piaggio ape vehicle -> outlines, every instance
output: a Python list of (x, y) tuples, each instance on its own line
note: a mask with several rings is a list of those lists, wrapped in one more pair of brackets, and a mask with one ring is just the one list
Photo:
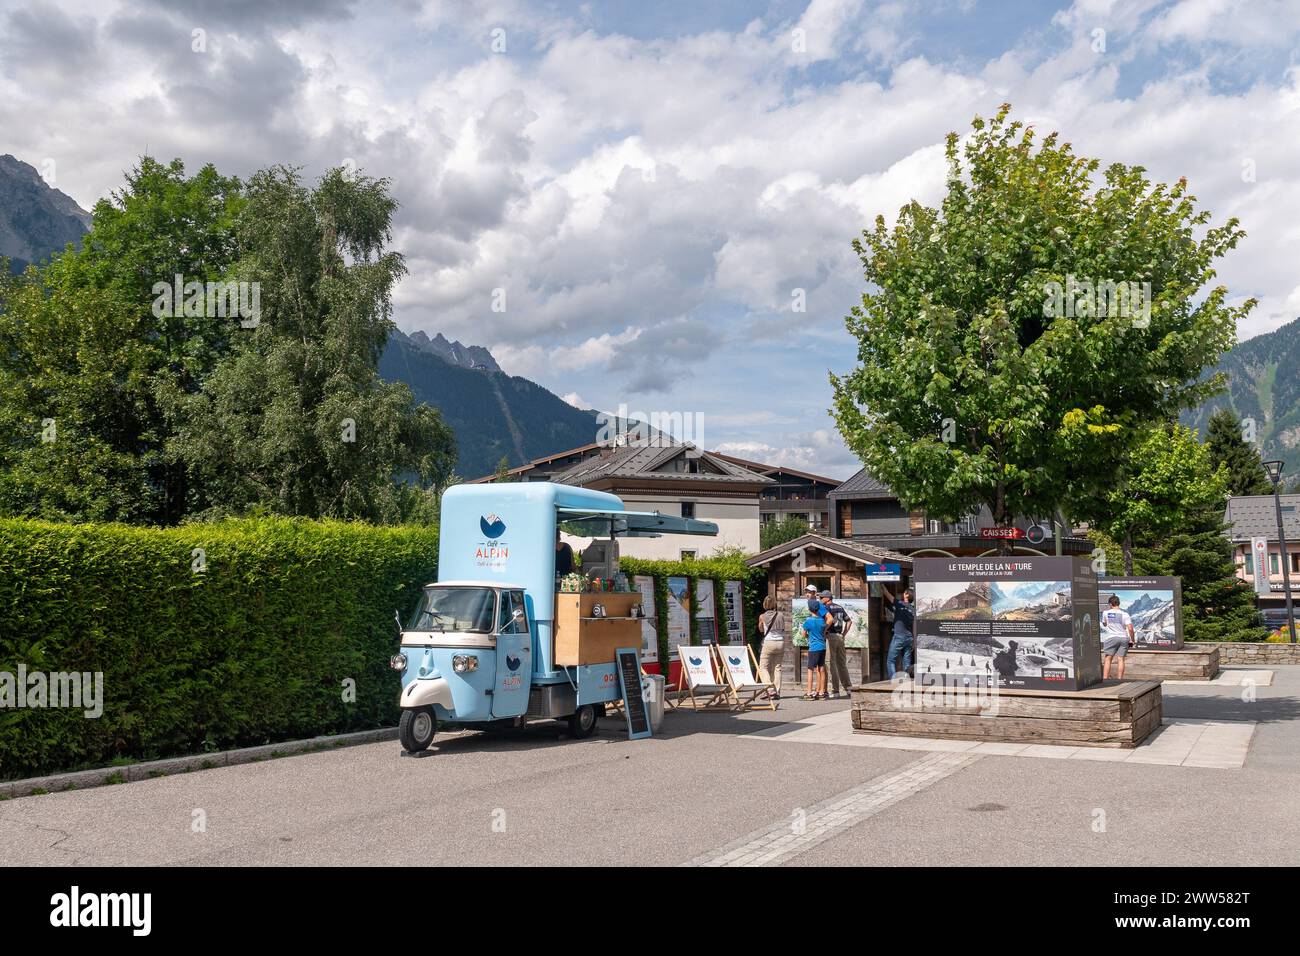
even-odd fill
[[(521, 725), (535, 719), (565, 719), (573, 737), (590, 736), (606, 704), (622, 698), (614, 661), (617, 647), (641, 647), (641, 614), (642, 595), (636, 590), (607, 590), (618, 579), (618, 538), (670, 534), (717, 535), (717, 524), (652, 512), (628, 512), (617, 495), (550, 482), (455, 485), (443, 494), (439, 544), (439, 581), (425, 586), (417, 607), (402, 630), (400, 650), (390, 663), (401, 675), (399, 740), (406, 752), (417, 753), (428, 749), (441, 721), (480, 728)], [(584, 553), (583, 588), (561, 592), (556, 572), (557, 529), (561, 524), (573, 534), (596, 539)]]

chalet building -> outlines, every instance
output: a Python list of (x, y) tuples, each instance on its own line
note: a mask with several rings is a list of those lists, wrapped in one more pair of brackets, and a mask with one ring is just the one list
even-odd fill
[(840, 484), (838, 480), (805, 472), (782, 465), (769, 465), (725, 454), (713, 452), (716, 457), (772, 479), (773, 483), (762, 490), (760, 497), (760, 522), (765, 523), (791, 516), (805, 520), (811, 530), (826, 535), (830, 534), (828, 494)]
[[(999, 541), (981, 537), (980, 529), (995, 526), (990, 512), (985, 506), (956, 522), (932, 518), (922, 510), (906, 508), (894, 492), (863, 469), (827, 494), (832, 537), (881, 547), (913, 556), (975, 556), (997, 552)], [(1032, 537), (1013, 540), (1014, 553), (1055, 554), (1055, 539), (1026, 518), (1015, 523)], [(1062, 537), (1062, 554), (1067, 555), (1089, 555), (1094, 545), (1085, 537), (1071, 533)]]
[[(759, 495), (773, 480), (688, 444), (662, 439), (651, 445), (599, 445), (595, 454), (574, 450), (582, 459), (567, 468), (551, 471), (547, 480), (609, 492), (620, 497), (629, 511), (651, 511), (717, 523), (719, 531), (716, 537), (665, 534), (654, 538), (625, 538), (620, 543), (621, 555), (653, 559), (677, 559), (708, 556), (723, 547), (739, 547), (751, 553), (759, 550)], [(531, 471), (514, 480), (532, 480)], [(548, 471), (549, 465), (536, 471)]]
[[(813, 531), (830, 535), (827, 494), (840, 484), (838, 480), (805, 472), (780, 465), (770, 465), (712, 451), (714, 457), (770, 479), (772, 483), (764, 487), (760, 495), (759, 521), (763, 523), (792, 515), (804, 519)], [(596, 442), (536, 459), (507, 471), (502, 479), (495, 475), (488, 475), (472, 480), (470, 484), (489, 483), (499, 480), (514, 481), (552, 481), (560, 473), (583, 461), (599, 457), (603, 451), (615, 446), (611, 443)]]
[[(1228, 499), (1224, 517), (1226, 535), (1233, 544), (1237, 575), (1255, 590), (1257, 605), (1270, 627), (1285, 627), (1285, 600), (1280, 541), (1278, 536), (1276, 506), (1272, 495), (1234, 496)], [(1293, 602), (1300, 601), (1300, 494), (1280, 495), (1283, 525), (1287, 542), (1288, 560)], [(1268, 566), (1261, 568), (1256, 566), (1251, 545), (1254, 539), (1264, 539)]]

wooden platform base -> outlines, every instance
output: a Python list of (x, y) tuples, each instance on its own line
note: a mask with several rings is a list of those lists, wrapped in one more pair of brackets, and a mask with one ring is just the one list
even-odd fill
[(1162, 724), (1162, 699), (1160, 681), (1110, 680), (1081, 691), (1007, 690), (986, 693), (983, 697), (960, 697), (937, 688), (879, 682), (852, 687), (852, 724), (855, 732), (920, 737), (1116, 748), (1133, 748)]
[(1218, 675), (1220, 667), (1219, 647), (1194, 647), (1185, 645), (1182, 649), (1170, 650), (1130, 649), (1126, 657), (1125, 678), (1149, 680), (1211, 680)]

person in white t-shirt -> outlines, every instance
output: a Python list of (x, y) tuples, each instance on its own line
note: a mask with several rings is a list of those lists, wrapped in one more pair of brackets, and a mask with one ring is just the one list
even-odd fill
[(1120, 598), (1116, 595), (1112, 595), (1109, 600), (1109, 607), (1101, 615), (1101, 626), (1103, 665), (1103, 679), (1109, 679), (1113, 660), (1117, 658), (1115, 678), (1120, 680), (1124, 678), (1125, 659), (1130, 643), (1135, 637), (1131, 616), (1120, 608)]

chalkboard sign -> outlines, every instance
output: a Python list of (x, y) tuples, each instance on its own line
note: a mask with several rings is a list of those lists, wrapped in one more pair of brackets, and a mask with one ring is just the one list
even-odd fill
[(616, 651), (617, 666), (628, 724), (629, 740), (652, 737), (652, 729), (642, 692), (641, 668), (638, 648), (621, 648)]

